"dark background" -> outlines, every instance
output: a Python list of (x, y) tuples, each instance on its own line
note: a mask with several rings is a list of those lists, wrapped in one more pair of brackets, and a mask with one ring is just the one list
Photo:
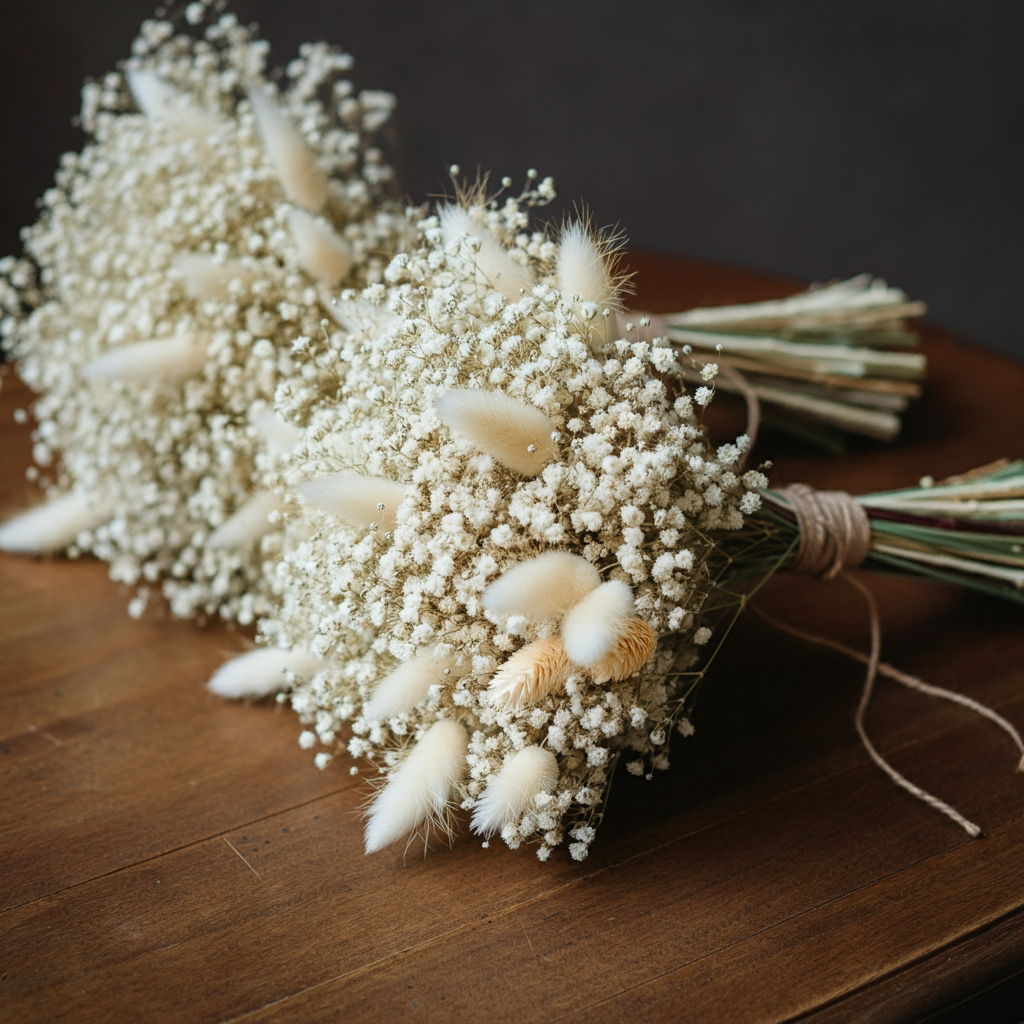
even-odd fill
[[(273, 46), (273, 63), (285, 63), (303, 40), (325, 38), (354, 53), (358, 86), (393, 90), (398, 96), (399, 165), (405, 189), (417, 202), (446, 188), (449, 163), (511, 175), (518, 190), (528, 166), (554, 176), (561, 197), (555, 216), (583, 200), (600, 224), (620, 224), (634, 245), (819, 280), (869, 270), (928, 302), (933, 320), (1024, 359), (1024, 145), (1022, 141), (1024, 4), (1016, 0), (716, 0), (610, 2), (606, 0), (451, 0), (441, 3), (394, 0), (239, 0), (231, 6), (244, 20), (257, 19)], [(0, 56), (0, 139), (4, 140), (0, 252), (18, 250), (17, 228), (34, 218), (34, 200), (50, 183), (60, 151), (81, 146), (81, 136), (70, 124), (83, 77), (101, 74), (126, 54), (137, 25), (154, 10), (150, 0), (4, 2)]]

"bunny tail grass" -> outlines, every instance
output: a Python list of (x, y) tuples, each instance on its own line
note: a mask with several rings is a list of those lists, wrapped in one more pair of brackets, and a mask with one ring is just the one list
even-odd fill
[(233, 699), (263, 697), (287, 689), (290, 685), (285, 673), (306, 677), (313, 675), (319, 666), (319, 660), (308, 652), (300, 649), (289, 651), (271, 648), (258, 648), (229, 660), (217, 670), (207, 683), (207, 689), (223, 697)]
[(559, 771), (556, 758), (551, 751), (536, 745), (528, 746), (506, 758), (500, 769), (489, 781), (474, 810), (471, 827), (474, 832), (488, 836), (515, 822), (532, 807), (537, 796), (550, 790), (558, 780)]
[(168, 338), (145, 341), (114, 348), (85, 365), (82, 375), (91, 380), (115, 380), (138, 383), (179, 381), (198, 374), (203, 370), (207, 359), (206, 338), (187, 333)]
[(453, 659), (436, 659), (432, 651), (423, 653), (400, 665), (379, 682), (363, 711), (363, 717), (369, 721), (383, 721), (401, 714), (410, 712), (427, 697), (431, 686), (451, 681), (466, 673), (467, 669), (456, 665)]
[(445, 244), (450, 245), (461, 237), (469, 236), (480, 243), (475, 255), (477, 276), (480, 281), (502, 292), (513, 302), (519, 301), (521, 290), (530, 293), (534, 285), (533, 276), (528, 268), (513, 260), (498, 240), (486, 227), (474, 220), (464, 208), (454, 205), (447, 205), (439, 208), (438, 215)]
[(404, 484), (382, 478), (366, 476), (350, 471), (341, 472), (313, 478), (297, 485), (296, 489), (300, 496), (317, 508), (334, 515), (357, 527), (369, 527), (376, 523), (380, 531), (391, 531), (397, 523), (397, 509), (404, 499), (408, 489)]
[(591, 668), (596, 683), (601, 684), (611, 681), (617, 681), (629, 677), (650, 659), (656, 649), (657, 635), (648, 623), (636, 617), (626, 619), (622, 633), (609, 653)]
[(3, 523), (0, 527), (0, 550), (25, 555), (43, 555), (56, 553), (70, 546), (82, 531), (94, 529), (111, 519), (112, 509), (105, 503), (73, 491), (48, 501)]
[(255, 278), (255, 274), (234, 260), (217, 260), (212, 256), (201, 253), (184, 253), (175, 258), (173, 265), (175, 271), (181, 278), (184, 289), (190, 297), (203, 301), (227, 298), (230, 293), (231, 282), (237, 280), (244, 285), (250, 285)]
[(601, 578), (596, 568), (582, 556), (564, 551), (550, 551), (516, 565), (487, 587), (481, 600), (487, 613), (497, 618), (521, 614), (534, 622), (543, 622), (561, 617), (587, 594), (600, 586)]
[(440, 719), (429, 728), (407, 756), (390, 774), (387, 782), (370, 808), (365, 834), (365, 851), (369, 854), (381, 849), (428, 821), (442, 824), (466, 769), (466, 755), (469, 737), (463, 726), (449, 719)]
[(490, 683), (488, 697), (491, 704), (500, 707), (516, 707), (526, 703), (535, 703), (549, 694), (561, 692), (573, 668), (566, 654), (561, 638), (556, 635), (537, 640), (518, 651), (496, 671)]
[(348, 243), (324, 222), (299, 208), (292, 208), (288, 214), (288, 228), (296, 244), (299, 265), (313, 277), (329, 288), (337, 286), (348, 273), (354, 262), (352, 250)]
[(209, 536), (206, 547), (217, 549), (232, 549), (242, 547), (259, 539), (271, 529), (270, 514), (280, 509), (282, 503), (273, 492), (262, 491), (255, 494), (228, 519)]
[(166, 82), (153, 72), (141, 70), (128, 71), (126, 77), (133, 98), (142, 113), (154, 121), (162, 121), (172, 128), (178, 135), (204, 142), (221, 128), (219, 120), (200, 106), (185, 93)]
[(562, 231), (557, 262), (558, 284), (564, 299), (569, 302), (577, 301), (590, 307), (589, 322), (594, 347), (600, 349), (615, 339), (618, 332), (617, 321), (614, 312), (620, 305), (621, 282), (616, 281), (612, 268), (598, 244), (581, 222), (573, 222)]
[(271, 160), (286, 196), (291, 201), (313, 213), (317, 212), (325, 205), (328, 195), (328, 179), (301, 135), (267, 91), (253, 87), (249, 92), (249, 97), (266, 153)]
[(634, 600), (628, 585), (621, 581), (613, 580), (605, 583), (585, 596), (566, 616), (562, 623), (561, 632), (566, 651), (571, 661), (593, 670), (609, 656), (628, 629), (628, 622), (635, 614)]
[(454, 389), (440, 396), (435, 403), (435, 409), (443, 422), (453, 431), (462, 435), (501, 464), (526, 477), (535, 477), (558, 452), (551, 435), (556, 431), (549, 418), (539, 410), (501, 392), (472, 389)]

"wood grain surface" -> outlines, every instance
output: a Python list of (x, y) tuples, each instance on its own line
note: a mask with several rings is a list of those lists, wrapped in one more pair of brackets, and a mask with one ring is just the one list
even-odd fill
[[(291, 711), (275, 703), (232, 704), (211, 696), (202, 685), (223, 659), (248, 644), (243, 632), (172, 621), (157, 609), (136, 622), (126, 616), (127, 593), (94, 562), (0, 558), (0, 1021), (291, 1021), (769, 1022), (920, 1021), (1015, 975), (1024, 966), (1024, 780), (1005, 735), (962, 709), (881, 682), (869, 715), (868, 730), (896, 768), (983, 825), (978, 841), (902, 792), (866, 760), (851, 721), (862, 679), (858, 666), (774, 632), (752, 616), (740, 624), (709, 676), (698, 707), (696, 737), (674, 744), (672, 769), (649, 782), (620, 774), (600, 836), (583, 864), (460, 837), (451, 848), (395, 847), (364, 857), (360, 815), (368, 794), (344, 756), (320, 772), (296, 742), (299, 726)], [(774, 460), (773, 480), (868, 490), (907, 485), (927, 472), (939, 477), (1024, 449), (1024, 368), (930, 326), (922, 339), (932, 366), (926, 396), (909, 411), (897, 447), (855, 441), (849, 454), (832, 460), (767, 435), (760, 452)], [(865, 576), (882, 607), (885, 658), (930, 681), (969, 693), (1024, 727), (1024, 623), (1020, 610), (948, 588)], [(786, 295), (795, 285), (743, 271), (635, 253), (636, 307), (660, 310)], [(759, 602), (795, 624), (864, 647), (868, 622), (853, 589), (782, 577), (766, 588)], [(0, 512), (28, 503), (29, 429), (12, 418), (31, 398), (10, 373), (0, 389)], [(711, 425), (724, 436), (739, 423), (739, 410), (725, 408)]]

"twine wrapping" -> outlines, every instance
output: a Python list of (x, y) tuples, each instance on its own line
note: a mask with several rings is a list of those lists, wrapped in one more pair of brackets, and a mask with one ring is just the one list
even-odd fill
[(791, 571), (811, 576), (823, 581), (831, 581), (844, 569), (857, 568), (870, 552), (871, 532), (870, 521), (866, 512), (852, 496), (842, 491), (816, 490), (804, 484), (797, 483), (781, 489), (777, 492), (787, 500), (796, 518), (800, 537), (796, 555), (787, 568)]
[[(828, 582), (840, 575), (862, 594), (868, 609), (871, 638), (870, 654), (865, 655), (830, 639), (811, 634), (779, 621), (756, 609), (759, 615), (772, 626), (809, 642), (828, 647), (866, 664), (867, 668), (862, 694), (855, 715), (855, 728), (868, 755), (897, 785), (952, 820), (973, 838), (981, 835), (981, 829), (950, 805), (913, 783), (895, 769), (877, 750), (867, 735), (865, 718), (877, 675), (885, 675), (916, 691), (960, 704), (989, 719), (1005, 731), (1024, 755), (1024, 742), (1015, 728), (1000, 715), (978, 702), (954, 691), (928, 684), (881, 662), (881, 623), (877, 606), (869, 590), (845, 570), (860, 566), (871, 550), (871, 528), (868, 514), (851, 495), (840, 491), (817, 491), (803, 484), (794, 484), (779, 491), (796, 518), (799, 534), (797, 553), (787, 569)], [(1024, 770), (1023, 755), (1017, 769)]]
[[(827, 646), (867, 665), (861, 697), (855, 715), (855, 728), (868, 755), (897, 785), (956, 823), (974, 839), (982, 834), (982, 829), (944, 801), (921, 788), (899, 773), (877, 750), (866, 733), (865, 719), (877, 676), (882, 674), (922, 694), (955, 702), (991, 720), (1008, 734), (1022, 754), (1016, 770), (1024, 772), (1024, 741), (1013, 725), (994, 711), (964, 695), (919, 680), (881, 662), (881, 623), (877, 606), (869, 590), (845, 570), (859, 567), (871, 551), (871, 523), (866, 511), (847, 491), (817, 490), (799, 482), (776, 491), (794, 515), (800, 535), (796, 553), (787, 569), (826, 582), (840, 575), (863, 595), (868, 610), (871, 636), (871, 652), (865, 655), (828, 638), (816, 636), (781, 622), (754, 608), (760, 616), (774, 627), (812, 643)], [(719, 370), (732, 381), (747, 405), (749, 445), (742, 462), (753, 447), (759, 427), (760, 409), (758, 398), (743, 373), (719, 358)], [(649, 316), (656, 335), (664, 332), (664, 319), (656, 314), (642, 314)]]

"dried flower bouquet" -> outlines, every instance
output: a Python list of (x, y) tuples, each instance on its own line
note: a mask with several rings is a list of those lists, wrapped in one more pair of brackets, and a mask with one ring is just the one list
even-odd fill
[[(575, 222), (556, 238), (528, 228), (528, 207), (551, 197), (547, 181), (499, 204), (473, 193), (422, 222), (420, 243), (390, 262), (382, 283), (344, 294), (339, 313), (348, 335), (302, 337), (294, 346), (298, 371), (278, 388), (277, 412), (304, 432), (279, 486), (288, 505), (283, 559), (277, 566), (278, 609), (259, 627), (269, 646), (250, 693), (267, 692), (267, 669), (279, 655), (278, 679), (307, 727), (300, 740), (325, 767), (339, 745), (370, 761), (382, 786), (367, 815), (367, 852), (422, 829), (449, 828), (454, 810), (470, 812), (473, 831), (509, 844), (535, 843), (541, 860), (564, 842), (575, 859), (586, 857), (618, 757), (637, 775), (667, 766), (670, 734), (692, 732), (688, 713), (709, 659), (703, 656), (767, 574), (802, 556), (797, 493), (769, 493), (763, 472), (741, 468), (749, 438), (713, 447), (703, 429), (700, 412), (713, 398), (717, 367), (700, 367), (701, 385), (688, 394), (681, 380), (695, 365), (669, 337), (617, 336), (614, 314), (623, 290), (608, 243)], [(859, 521), (861, 552), (854, 560), (820, 545), (816, 574), (868, 555), (906, 573), (939, 571), (926, 554), (948, 546), (965, 583), (1002, 586), (1021, 597), (1020, 512), (988, 499), (1024, 495), (1020, 464), (978, 477), (962, 491), (951, 485), (863, 499), (886, 512)], [(933, 496), (980, 498), (957, 506), (970, 530), (928, 534), (938, 522), (918, 510)], [(246, 692), (243, 670), (227, 690)]]
[(324, 318), (339, 287), (378, 280), (403, 231), (404, 213), (389, 197), (393, 175), (373, 141), (393, 107), (393, 96), (378, 92), (356, 93), (346, 77), (352, 58), (322, 43), (304, 45), (274, 88), (264, 71), (269, 47), (230, 15), (212, 17), (207, 4), (189, 4), (183, 32), (162, 20), (145, 22), (122, 69), (83, 89), (82, 123), (91, 138), (81, 153), (65, 155), (39, 221), (24, 232), (28, 259), (0, 261), (3, 343), (36, 393), (35, 472), (50, 501), (0, 528), (0, 547), (28, 553), (90, 552), (110, 562), (112, 577), (138, 588), (130, 611), (141, 614), (151, 584), (159, 584), (175, 615), (217, 614), (247, 622), (266, 606), (262, 564), (278, 550), (271, 522), (277, 503), (260, 478), (295, 441), (271, 413), (274, 389), (295, 370), (289, 350), (295, 335), (329, 329)]
[[(393, 103), (382, 93), (351, 94), (348, 57), (319, 44), (302, 48), (279, 95), (266, 86), (266, 45), (225, 16), (193, 37), (160, 20), (146, 24), (123, 71), (84, 91), (83, 122), (94, 138), (82, 154), (67, 156), (39, 223), (25, 234), (31, 262), (3, 260), (4, 339), (29, 384), (39, 391), (36, 455), (51, 502), (0, 528), (0, 547), (91, 552), (109, 560), (113, 577), (141, 587), (131, 609), (141, 613), (149, 584), (159, 582), (176, 615), (216, 614), (259, 623), (266, 646), (227, 665), (210, 684), (225, 696), (260, 695), (289, 684), (305, 747), (342, 745), (376, 766), (382, 787), (368, 814), (368, 852), (466, 810), (478, 834), (537, 844), (541, 860), (564, 842), (577, 860), (587, 856), (617, 759), (638, 775), (667, 766), (671, 731), (689, 734), (691, 705), (714, 650), (761, 580), (790, 563), (826, 577), (865, 558), (889, 570), (952, 579), (1020, 600), (1022, 464), (992, 467), (962, 480), (855, 500), (770, 491), (763, 471), (743, 469), (750, 438), (712, 446), (700, 420), (717, 387), (736, 387), (833, 425), (888, 437), (922, 367), (919, 357), (885, 350), (906, 340), (893, 321), (921, 310), (881, 284), (858, 280), (773, 303), (678, 314), (619, 330), (624, 290), (611, 241), (574, 222), (556, 236), (530, 229), (529, 208), (554, 196), (548, 178), (499, 204), (476, 189), (418, 223), (386, 198), (391, 174), (371, 141)], [(748, 384), (690, 356), (695, 349), (727, 358)], [(185, 17), (201, 26), (208, 6), (191, 3)]]

